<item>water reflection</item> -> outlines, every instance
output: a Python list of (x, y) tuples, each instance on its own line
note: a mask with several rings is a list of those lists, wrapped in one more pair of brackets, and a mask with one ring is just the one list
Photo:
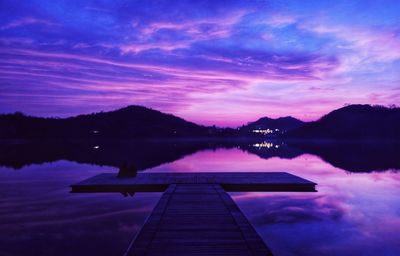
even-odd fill
[(110, 171), (109, 168), (103, 168), (64, 161), (59, 161), (51, 164), (33, 165), (24, 168), (21, 172), (8, 169), (0, 168), (0, 255), (33, 255), (38, 256), (69, 255), (123, 255), (131, 240), (155, 205), (161, 193), (138, 193), (132, 198), (125, 198), (119, 194), (70, 194), (69, 185), (95, 174)]
[(264, 239), (273, 252), (278, 255), (398, 255), (400, 251), (400, 245), (395, 235), (400, 229), (400, 199), (397, 195), (400, 191), (400, 176), (398, 172), (391, 172), (353, 173), (344, 171), (325, 162), (319, 157), (309, 154), (304, 154), (292, 159), (274, 157), (264, 160), (253, 154), (236, 149), (219, 149), (215, 151), (205, 151), (186, 157), (175, 162), (153, 168), (147, 171), (162, 172), (177, 172), (184, 171), (201, 172), (209, 170), (216, 171), (286, 171), (318, 183), (318, 193), (231, 193), (234, 199)]
[[(147, 172), (264, 171), (286, 171), (318, 183), (318, 193), (231, 193), (234, 199), (275, 254), (282, 255), (400, 255), (400, 244), (396, 235), (400, 229), (400, 176), (398, 172), (400, 168), (397, 145), (385, 143), (344, 144), (318, 143), (311, 144), (255, 141), (240, 141), (230, 142), (193, 140), (176, 142), (78, 142), (55, 142), (23, 144), (1, 144), (0, 149), (0, 195), (0, 255), (89, 255), (121, 255), (157, 201), (160, 194), (150, 193), (139, 193), (126, 198), (119, 194), (69, 194), (69, 185), (102, 172), (117, 172), (119, 167), (133, 164), (139, 169)], [(257, 143), (270, 146), (253, 146)]]
[(265, 159), (276, 157), (287, 159), (292, 159), (305, 154), (311, 154), (319, 157), (331, 165), (350, 172), (365, 172), (395, 170), (400, 169), (400, 158), (399, 143), (374, 143), (370, 142), (358, 143), (337, 143), (317, 142), (309, 143), (273, 141), (220, 140), (208, 141), (204, 140), (154, 141), (132, 141), (128, 142), (114, 141), (96, 141), (62, 142), (58, 141), (27, 143), (0, 143), (0, 166), (18, 169), (26, 165), (52, 162), (60, 160), (67, 160), (79, 163), (86, 163), (116, 167), (127, 165), (135, 166), (139, 171), (151, 168), (180, 159), (185, 156), (209, 149), (215, 150), (220, 148), (231, 149), (237, 148)]

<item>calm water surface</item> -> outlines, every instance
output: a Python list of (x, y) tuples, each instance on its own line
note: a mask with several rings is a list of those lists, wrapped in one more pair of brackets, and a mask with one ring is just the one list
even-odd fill
[[(206, 172), (213, 171), (224, 172), (249, 171), (253, 172), (286, 171), (318, 183), (318, 193), (266, 193), (262, 192), (240, 193), (230, 193), (234, 199), (275, 255), (400, 255), (400, 240), (398, 236), (400, 229), (400, 177), (395, 158), (393, 163), (378, 165), (375, 161), (372, 166), (385, 166), (385, 169), (367, 170), (365, 166), (358, 167), (365, 171), (353, 172), (358, 166), (340, 159), (333, 161), (322, 160), (331, 158), (303, 152), (292, 154), (283, 146), (250, 144), (255, 147), (246, 150), (241, 146), (193, 150), (152, 164), (146, 163), (149, 167), (145, 172)], [(75, 159), (66, 153), (46, 159), (42, 156), (19, 164), (11, 164), (4, 160), (0, 169), (0, 255), (122, 255), (154, 206), (161, 194), (157, 193), (138, 193), (131, 197), (125, 197), (119, 194), (110, 193), (98, 194), (71, 194), (68, 186), (99, 173), (108, 172), (116, 173), (118, 169), (111, 164), (103, 166), (84, 163), (95, 162), (96, 156), (88, 162), (83, 158)], [(351, 171), (334, 166), (351, 166)], [(16, 154), (27, 154), (26, 150), (22, 151), (16, 150)], [(91, 150), (106, 150), (101, 147), (97, 148), (92, 147)], [(133, 156), (139, 149), (131, 148)], [(389, 162), (387, 158), (377, 159)], [(8, 154), (7, 159), (14, 157)], [(25, 155), (20, 158), (30, 158)]]

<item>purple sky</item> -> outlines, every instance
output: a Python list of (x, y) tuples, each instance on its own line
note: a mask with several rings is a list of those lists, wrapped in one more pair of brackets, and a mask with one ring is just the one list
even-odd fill
[(313, 120), (330, 111), (347, 103), (400, 104), (400, 1), (260, 1), (91, 1), (16, 1), (0, 0), (0, 113), (19, 111), (33, 115), (62, 117), (119, 108), (128, 105), (142, 105), (173, 114), (198, 123), (235, 126), (266, 116), (274, 117), (291, 115), (304, 120)]

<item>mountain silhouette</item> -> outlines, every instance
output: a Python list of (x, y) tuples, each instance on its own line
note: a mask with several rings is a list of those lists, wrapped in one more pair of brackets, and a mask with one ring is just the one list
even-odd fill
[(350, 105), (330, 112), (317, 121), (306, 123), (290, 116), (274, 119), (265, 117), (236, 129), (228, 128), (220, 128), (213, 126), (203, 126), (185, 120), (176, 116), (140, 106), (130, 106), (113, 111), (89, 114), (66, 118), (46, 118), (27, 116), (21, 113), (7, 114), (0, 115), (0, 139), (126, 139), (149, 138), (187, 138), (210, 137), (238, 137), (267, 136), (287, 138), (310, 139), (341, 139), (345, 140), (354, 139), (400, 139), (400, 108), (364, 105)]
[(255, 133), (252, 131), (257, 130), (266, 130), (268, 129), (273, 130), (273, 134), (278, 135), (276, 134), (281, 134), (286, 132), (300, 127), (304, 125), (304, 122), (300, 120), (290, 116), (286, 116), (288, 117), (282, 117), (275, 119), (270, 118), (266, 117), (261, 118), (256, 121), (248, 123), (248, 124), (241, 127), (240, 126), (240, 131), (242, 134), (245, 133)]
[(400, 139), (400, 108), (395, 107), (391, 108), (381, 106), (361, 105), (349, 105), (331, 112), (317, 121), (304, 124), (303, 126), (289, 132), (284, 137), (314, 139), (361, 139)]
[(217, 128), (201, 126), (187, 121), (178, 117), (140, 106), (129, 106), (121, 109), (109, 112), (102, 112), (67, 118), (45, 118), (26, 116), (20, 113), (0, 115), (0, 138), (20, 138), (24, 139), (39, 138), (124, 138), (159, 137), (178, 137), (201, 136), (213, 135), (218, 134), (219, 130)]

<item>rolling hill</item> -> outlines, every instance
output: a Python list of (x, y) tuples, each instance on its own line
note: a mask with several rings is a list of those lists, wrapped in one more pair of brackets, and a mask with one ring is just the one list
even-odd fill
[(45, 118), (26, 116), (20, 113), (0, 115), (0, 138), (20, 138), (24, 139), (39, 138), (127, 138), (150, 137), (173, 137), (196, 136), (205, 136), (216, 132), (211, 128), (195, 124), (178, 117), (140, 106), (130, 106), (110, 112), (103, 112), (67, 118)]
[(308, 123), (301, 127), (289, 132), (285, 137), (315, 139), (325, 138), (328, 139), (400, 139), (400, 108), (390, 108), (381, 106), (361, 105), (350, 105), (345, 107), (332, 111), (317, 121)]
[(250, 134), (254, 133), (253, 131), (267, 130), (268, 129), (273, 131), (272, 134), (277, 135), (279, 135), (286, 132), (300, 127), (306, 124), (302, 121), (293, 117), (289, 116), (285, 117), (282, 117), (275, 119), (270, 118), (266, 117), (261, 118), (256, 121), (248, 123), (248, 124), (243, 126), (239, 129), (241, 134)]

